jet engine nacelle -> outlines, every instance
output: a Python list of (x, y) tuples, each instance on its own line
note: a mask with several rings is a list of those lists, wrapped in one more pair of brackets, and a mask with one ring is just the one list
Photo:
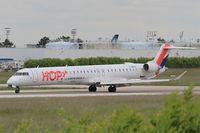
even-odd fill
[(149, 62), (147, 62), (147, 63), (143, 65), (143, 69), (146, 71), (151, 72), (157, 71), (159, 68), (159, 66), (155, 63), (151, 61)]

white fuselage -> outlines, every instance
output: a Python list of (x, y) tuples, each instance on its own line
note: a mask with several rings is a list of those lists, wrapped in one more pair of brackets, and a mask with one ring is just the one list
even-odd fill
[(7, 81), (7, 85), (22, 86), (44, 85), (69, 84), (84, 84), (88, 85), (100, 83), (100, 82), (115, 81), (123, 80), (136, 79), (147, 78), (155, 76), (154, 73), (150, 73), (144, 72), (143, 68), (143, 64), (125, 63), (125, 64), (103, 65), (80, 66), (76, 66), (54, 67), (32, 68), (27, 68), (20, 70)]

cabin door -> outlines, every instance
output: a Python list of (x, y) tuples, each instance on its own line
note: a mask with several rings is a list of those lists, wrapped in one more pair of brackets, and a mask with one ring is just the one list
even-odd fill
[(32, 74), (33, 82), (37, 82), (38, 80), (38, 76), (36, 71), (35, 70), (31, 70), (32, 72)]

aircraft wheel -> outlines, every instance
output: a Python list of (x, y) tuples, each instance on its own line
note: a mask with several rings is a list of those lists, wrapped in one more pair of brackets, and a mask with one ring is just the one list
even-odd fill
[(20, 88), (17, 86), (15, 90), (15, 93), (19, 93), (20, 92)]
[(96, 92), (97, 89), (95, 85), (91, 85), (89, 88), (89, 92)]
[(111, 92), (116, 92), (116, 86), (115, 85), (111, 85), (110, 87), (109, 85), (108, 91)]

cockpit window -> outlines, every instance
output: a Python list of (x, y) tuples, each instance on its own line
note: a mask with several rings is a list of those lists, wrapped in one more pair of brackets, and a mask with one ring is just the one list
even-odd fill
[(19, 72), (15, 73), (15, 76), (28, 76), (30, 74), (27, 72)]

